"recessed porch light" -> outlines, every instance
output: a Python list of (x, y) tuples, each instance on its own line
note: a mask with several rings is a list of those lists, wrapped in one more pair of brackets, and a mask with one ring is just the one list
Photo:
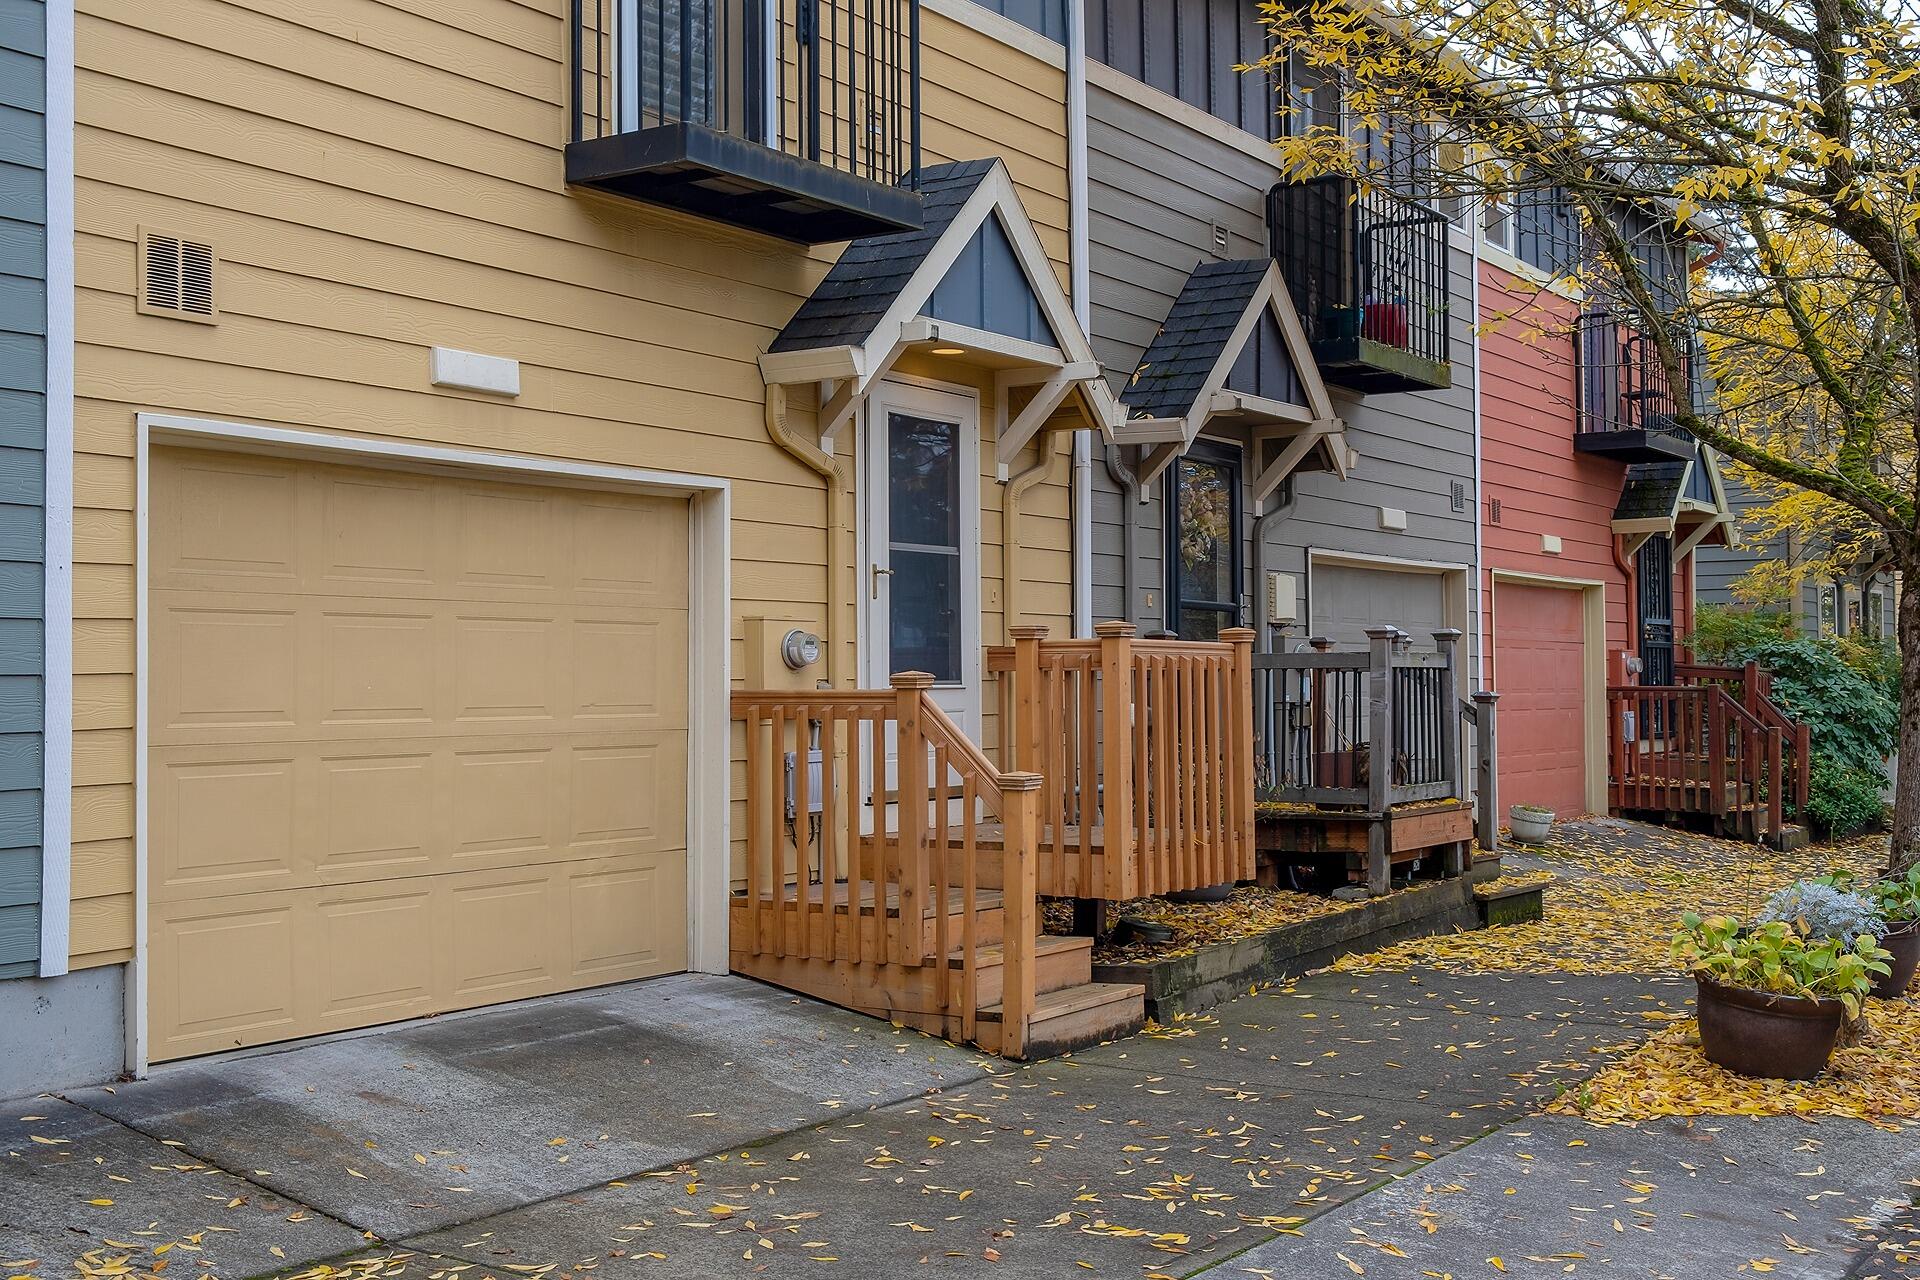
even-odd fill
[(949, 347), (937, 347), (930, 349), (930, 354), (941, 356), (951, 356), (960, 355), (965, 353), (965, 349), (960, 347)]

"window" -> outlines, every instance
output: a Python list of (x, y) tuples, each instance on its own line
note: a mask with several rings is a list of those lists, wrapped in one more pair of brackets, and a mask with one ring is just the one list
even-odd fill
[(1220, 630), (1238, 624), (1240, 609), (1240, 504), (1241, 462), (1238, 450), (1201, 443), (1175, 462), (1168, 475), (1168, 624), (1183, 640), (1217, 640)]
[(962, 680), (962, 594), (960, 576), (962, 559), (959, 424), (895, 412), (889, 415), (888, 459), (889, 481), (889, 567), (891, 574), (890, 652), (894, 670), (928, 671), (938, 683), (953, 684)]
[(1510, 254), (1513, 248), (1513, 227), (1511, 215), (1506, 201), (1499, 197), (1490, 197), (1483, 203), (1481, 212), (1483, 237), (1486, 243)]

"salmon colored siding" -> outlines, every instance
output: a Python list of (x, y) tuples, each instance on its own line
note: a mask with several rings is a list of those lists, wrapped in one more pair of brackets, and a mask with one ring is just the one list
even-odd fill
[[(1517, 279), (1507, 270), (1484, 263), (1481, 268), (1483, 489), (1483, 573), (1507, 571), (1606, 583), (1606, 639), (1609, 652), (1628, 644), (1627, 579), (1614, 560), (1610, 520), (1623, 486), (1624, 468), (1619, 462), (1578, 453), (1574, 448), (1575, 369), (1569, 329), (1578, 304), (1556, 293)], [(1496, 635), (1497, 593), (1483, 591), (1488, 635)], [(1557, 535), (1563, 544), (1559, 555), (1543, 552), (1543, 535)], [(1488, 656), (1488, 677), (1499, 687), (1493, 668), (1498, 659), (1497, 639)], [(1491, 521), (1492, 501), (1502, 506), (1499, 523)]]

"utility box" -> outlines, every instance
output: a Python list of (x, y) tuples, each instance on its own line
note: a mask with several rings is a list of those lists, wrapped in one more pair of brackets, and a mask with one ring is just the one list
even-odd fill
[(1266, 579), (1267, 594), (1266, 607), (1267, 620), (1271, 623), (1295, 623), (1298, 619), (1298, 599), (1297, 584), (1294, 575), (1277, 572), (1268, 572)]
[(783, 691), (812, 691), (826, 675), (825, 653), (828, 642), (818, 617), (791, 615), (750, 617), (744, 620), (745, 652), (741, 675), (744, 688)]

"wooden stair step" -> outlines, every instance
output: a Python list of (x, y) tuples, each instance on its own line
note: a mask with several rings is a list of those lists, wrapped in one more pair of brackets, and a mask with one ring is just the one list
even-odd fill
[[(1044, 994), (1089, 983), (1091, 979), (1093, 938), (1046, 935), (1036, 939), (1034, 978), (1037, 993)], [(1003, 998), (1005, 953), (1003, 944), (995, 944), (976, 947), (976, 1007), (997, 1006)], [(955, 993), (959, 995), (959, 975), (964, 971), (964, 952), (956, 949), (948, 957), (949, 970), (955, 977)]]
[[(1143, 985), (1090, 982), (1037, 995), (1025, 1055), (1029, 1059), (1049, 1057), (1136, 1033), (1145, 1023), (1144, 989)], [(978, 1026), (982, 1047), (999, 1052), (999, 1031), (1005, 1008), (998, 1004), (979, 1009)]]

